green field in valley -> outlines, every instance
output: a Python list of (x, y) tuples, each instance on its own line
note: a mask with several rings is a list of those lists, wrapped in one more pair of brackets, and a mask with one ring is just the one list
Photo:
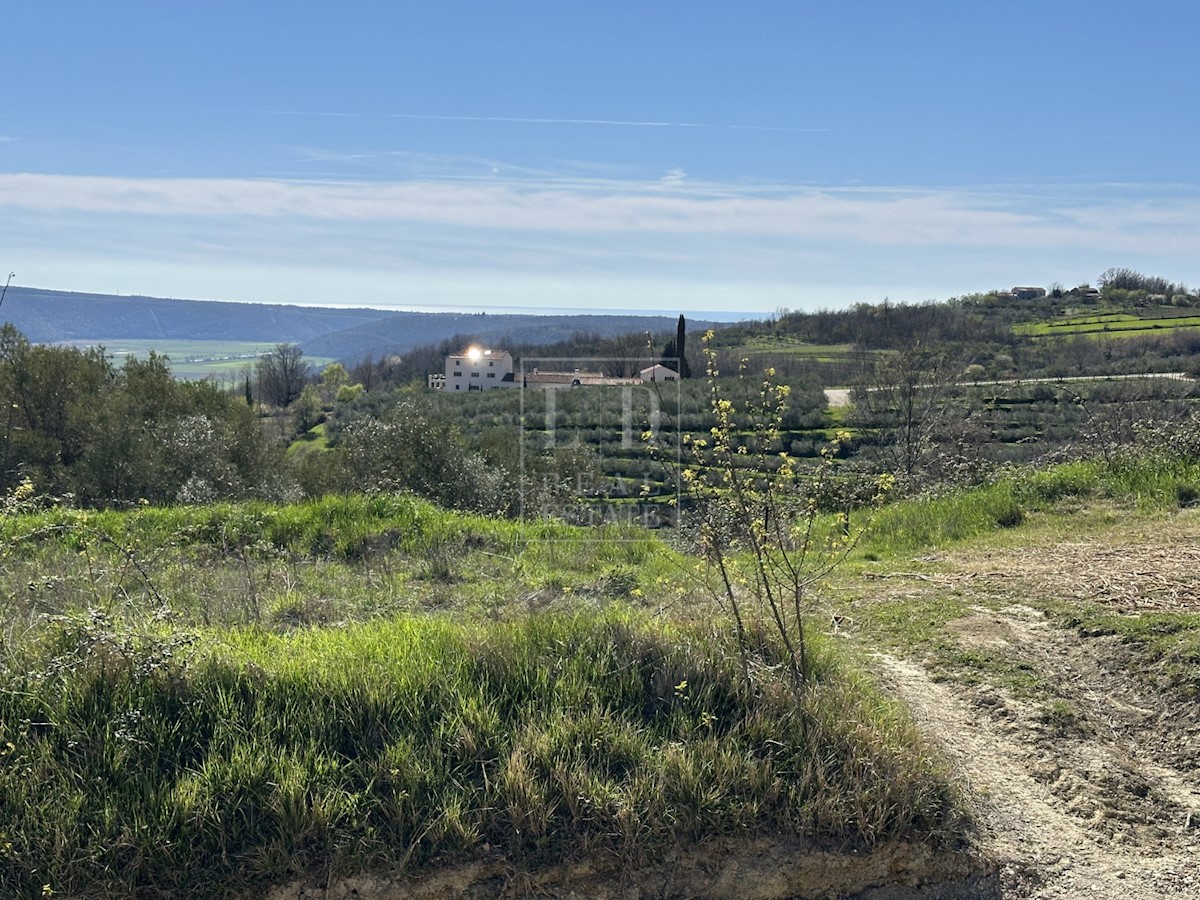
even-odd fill
[[(169, 358), (173, 375), (181, 379), (201, 379), (232, 380), (238, 377), (247, 365), (252, 366), (261, 354), (271, 350), (276, 344), (263, 342), (203, 341), (113, 338), (115, 339), (67, 343), (73, 346), (102, 346), (106, 353), (119, 362), (129, 356), (144, 360), (152, 351)], [(318, 369), (334, 361), (332, 358), (305, 356), (306, 360)]]

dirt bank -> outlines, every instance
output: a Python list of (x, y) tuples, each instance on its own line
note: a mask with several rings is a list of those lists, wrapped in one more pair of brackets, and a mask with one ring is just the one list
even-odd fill
[(486, 898), (594, 898), (598, 900), (640, 900), (644, 898), (708, 898), (728, 900), (787, 900), (791, 898), (861, 898), (865, 900), (939, 900), (998, 897), (996, 875), (977, 858), (966, 854), (935, 853), (924, 847), (899, 844), (883, 846), (868, 854), (820, 852), (796, 844), (762, 839), (741, 841), (715, 840), (693, 848), (679, 849), (658, 863), (626, 868), (615, 862), (581, 862), (532, 874), (515, 872), (498, 860), (447, 869), (418, 880), (367, 877), (336, 880), (327, 884), (298, 882), (272, 891), (267, 900), (482, 900)]

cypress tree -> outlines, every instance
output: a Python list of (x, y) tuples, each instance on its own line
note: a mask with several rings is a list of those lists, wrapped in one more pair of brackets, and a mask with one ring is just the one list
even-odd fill
[(681, 313), (678, 319), (676, 337), (674, 343), (674, 355), (678, 357), (678, 371), (681, 378), (690, 378), (691, 374), (690, 367), (687, 360), (686, 353), (686, 324), (684, 315)]

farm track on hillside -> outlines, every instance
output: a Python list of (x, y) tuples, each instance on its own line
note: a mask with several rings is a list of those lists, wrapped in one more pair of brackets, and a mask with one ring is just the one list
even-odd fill
[(954, 641), (964, 651), (1008, 658), (1045, 691), (1035, 696), (943, 669), (935, 658), (904, 658), (896, 653), (875, 656), (882, 681), (908, 703), (922, 729), (943, 748), (971, 799), (978, 819), (980, 850), (999, 864), (1003, 897), (1066, 900), (1085, 897), (1200, 898), (1200, 708), (1164, 685), (1156, 665), (1115, 636), (1070, 626), (1038, 605), (1044, 602), (1096, 603), (1123, 614), (1168, 610), (1200, 613), (1200, 567), (1196, 547), (1200, 522), (1189, 516), (1188, 532), (1164, 542), (1146, 538), (1107, 544), (1063, 541), (1052, 547), (939, 556), (936, 574), (898, 573), (871, 580), (876, 587), (861, 603), (883, 602), (892, 597), (951, 591), (967, 602), (968, 614), (947, 623)]

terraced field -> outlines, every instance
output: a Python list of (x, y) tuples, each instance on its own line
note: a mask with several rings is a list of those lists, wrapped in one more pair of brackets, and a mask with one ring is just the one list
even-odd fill
[(1037, 338), (1068, 335), (1084, 335), (1100, 337), (1128, 337), (1158, 331), (1200, 327), (1200, 315), (1163, 315), (1161, 310), (1155, 310), (1155, 315), (1140, 316), (1134, 313), (1120, 312), (1101, 314), (1062, 317), (1054, 320), (1018, 325), (1013, 328), (1017, 333)]

